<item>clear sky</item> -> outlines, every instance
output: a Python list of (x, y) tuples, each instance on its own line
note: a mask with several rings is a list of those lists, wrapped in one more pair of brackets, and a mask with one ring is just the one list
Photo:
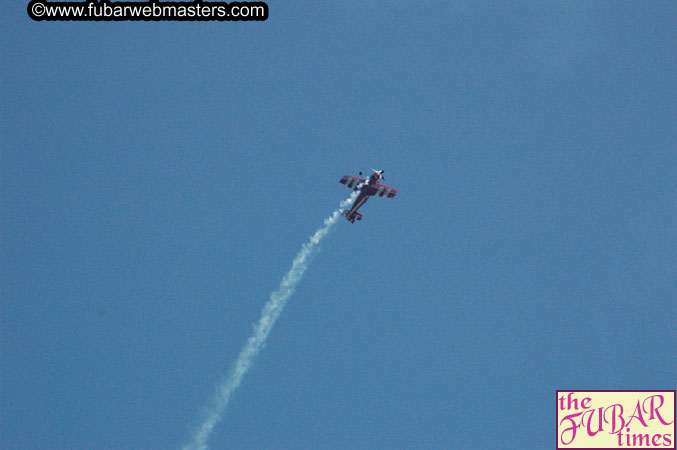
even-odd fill
[(212, 449), (554, 448), (556, 389), (674, 389), (677, 384), (677, 4), (673, 2), (415, 2), (366, 0), (345, 2), (271, 1), (266, 23), (38, 23), (27, 17), (25, 0), (0, 5), (1, 360), (0, 445), (3, 449), (174, 449), (186, 443), (199, 420), (201, 407), (232, 363), (299, 248), (351, 191), (338, 183), (341, 175), (385, 168), (386, 184), (400, 190), (396, 199), (370, 199), (360, 223), (339, 222), (327, 238), (209, 442)]

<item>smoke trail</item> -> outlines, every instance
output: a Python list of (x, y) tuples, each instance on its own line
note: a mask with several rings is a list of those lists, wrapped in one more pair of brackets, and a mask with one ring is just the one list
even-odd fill
[(308, 267), (310, 257), (321, 241), (325, 237), (341, 215), (342, 211), (349, 207), (355, 200), (358, 194), (357, 190), (347, 199), (340, 203), (339, 207), (324, 221), (324, 225), (313, 234), (309, 241), (305, 243), (294, 259), (291, 268), (282, 280), (278, 289), (271, 294), (270, 298), (263, 308), (259, 322), (255, 325), (253, 334), (251, 335), (227, 374), (218, 384), (216, 390), (208, 402), (204, 422), (197, 428), (191, 443), (184, 446), (184, 450), (198, 449), (203, 450), (207, 448), (206, 442), (214, 428), (220, 421), (232, 394), (239, 386), (244, 376), (253, 364), (254, 360), (263, 346), (271, 330), (283, 309)]

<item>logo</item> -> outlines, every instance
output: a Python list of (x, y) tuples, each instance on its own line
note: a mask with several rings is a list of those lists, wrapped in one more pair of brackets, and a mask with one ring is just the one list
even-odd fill
[(570, 449), (624, 449), (628, 448), (659, 449), (667, 450), (676, 449), (675, 390), (651, 391), (577, 391), (557, 390), (557, 416), (557, 450)]

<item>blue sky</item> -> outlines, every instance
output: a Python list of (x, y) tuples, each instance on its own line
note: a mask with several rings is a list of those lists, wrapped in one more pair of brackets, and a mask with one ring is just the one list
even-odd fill
[(483, 2), (428, 2), (269, 2), (270, 18), (263, 23), (38, 23), (28, 19), (24, 1), (1, 6), (0, 107), (1, 239), (1, 448), (142, 449), (180, 448), (200, 420), (200, 409), (243, 345), (271, 292), (275, 290), (300, 246), (350, 192), (337, 180), (369, 168), (385, 169), (386, 183), (400, 191), (394, 200), (373, 199), (363, 208), (364, 220), (353, 225), (341, 220), (326, 240), (210, 440), (211, 448), (317, 448), (340, 449), (407, 448), (553, 448), (556, 389), (676, 389), (677, 213), (677, 58), (675, 35), (677, 8), (673, 2)]

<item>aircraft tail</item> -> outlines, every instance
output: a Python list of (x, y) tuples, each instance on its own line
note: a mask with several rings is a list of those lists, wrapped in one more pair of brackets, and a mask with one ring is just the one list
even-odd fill
[(362, 220), (362, 214), (354, 211), (345, 211), (343, 214), (350, 223), (354, 223), (357, 220)]

